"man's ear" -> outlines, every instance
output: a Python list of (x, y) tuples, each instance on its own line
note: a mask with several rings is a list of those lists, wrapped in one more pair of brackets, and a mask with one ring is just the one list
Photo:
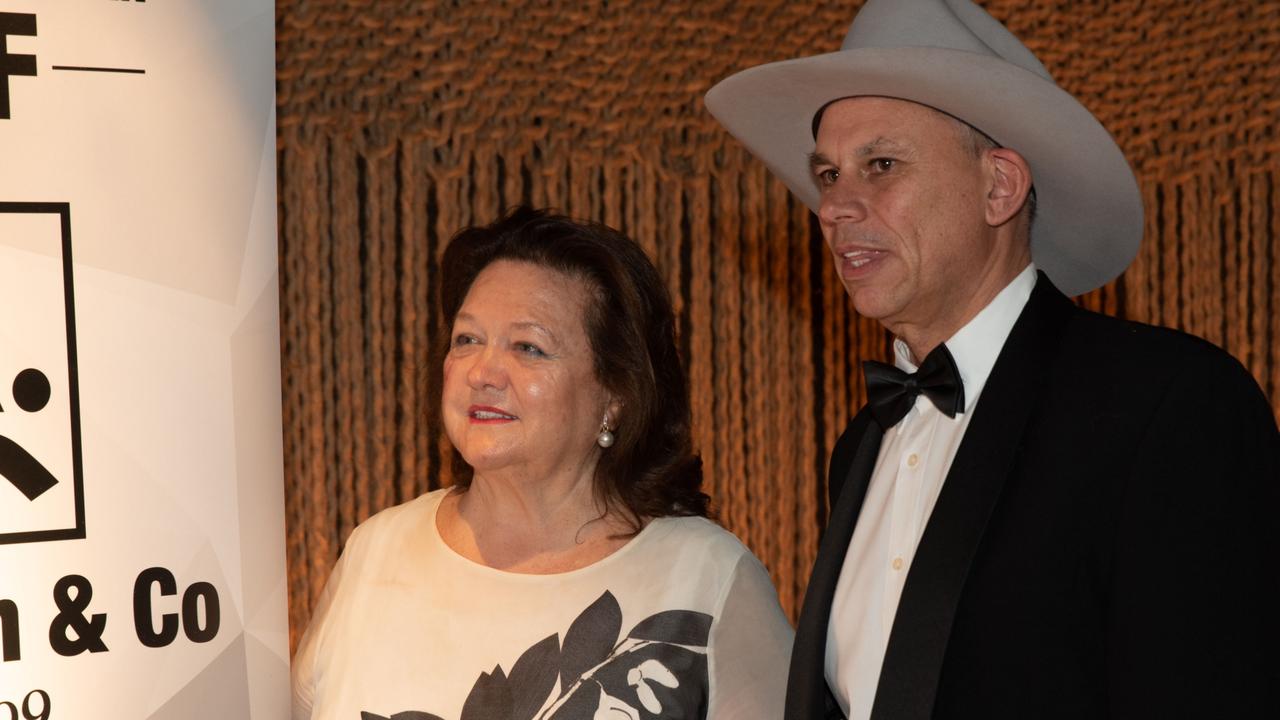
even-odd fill
[(989, 174), (989, 188), (986, 207), (986, 222), (993, 227), (1002, 225), (1016, 217), (1025, 204), (1032, 187), (1032, 179), (1029, 165), (1021, 155), (1012, 149), (1000, 147), (986, 151)]

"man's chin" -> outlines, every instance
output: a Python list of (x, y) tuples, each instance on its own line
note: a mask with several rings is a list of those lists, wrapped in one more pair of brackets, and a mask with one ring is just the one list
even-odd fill
[(852, 301), (855, 311), (862, 317), (878, 321), (883, 323), (885, 319), (894, 316), (900, 309), (900, 305), (882, 289), (873, 286), (863, 285), (851, 287), (846, 283), (846, 289)]

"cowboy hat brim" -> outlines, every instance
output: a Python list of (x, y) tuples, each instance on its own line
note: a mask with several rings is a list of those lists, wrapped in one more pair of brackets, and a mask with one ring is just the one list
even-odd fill
[(814, 150), (813, 119), (818, 111), (833, 100), (856, 96), (881, 96), (921, 103), (967, 122), (1003, 146), (1020, 152), (1030, 165), (1038, 204), (1031, 239), (1033, 260), (1063, 292), (1073, 296), (1095, 289), (1119, 275), (1136, 255), (1143, 231), (1142, 200), (1136, 180), (1116, 142), (1086, 108), (1050, 80), (991, 55), (937, 47), (867, 47), (772, 63), (744, 70), (720, 82), (706, 94), (705, 104), (713, 116), (767, 166), (812, 210), (818, 209), (819, 191), (809, 169), (809, 154)]

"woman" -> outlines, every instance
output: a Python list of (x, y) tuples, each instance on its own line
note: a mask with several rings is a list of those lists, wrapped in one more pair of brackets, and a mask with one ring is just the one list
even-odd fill
[(294, 717), (326, 719), (560, 720), (602, 718), (780, 718), (792, 635), (763, 566), (732, 535), (707, 520), (700, 461), (692, 451), (686, 379), (675, 348), (673, 314), (663, 281), (638, 246), (612, 229), (521, 208), (490, 226), (467, 229), (454, 238), (443, 257), (443, 312), (451, 334), (444, 365), (440, 413), (455, 450), (456, 484), (377, 514), (352, 533), (294, 661)]

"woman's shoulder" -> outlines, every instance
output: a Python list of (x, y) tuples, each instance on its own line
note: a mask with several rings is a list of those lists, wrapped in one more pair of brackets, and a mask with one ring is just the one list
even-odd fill
[[(730, 596), (738, 596), (738, 602), (759, 603), (776, 610), (777, 598), (768, 571), (751, 550), (729, 530), (706, 518), (698, 517), (670, 517), (654, 520), (646, 530), (653, 530), (653, 541), (643, 550), (644, 560), (635, 566), (649, 571), (652, 583), (665, 576), (673, 584), (687, 589), (710, 602), (705, 611), (716, 617), (720, 617)], [(744, 601), (743, 594), (752, 596)]]
[(733, 564), (745, 555), (754, 557), (750, 549), (733, 533), (710, 519), (698, 516), (670, 516), (651, 520), (646, 530), (652, 533), (653, 545), (678, 551), (683, 555), (693, 554), (708, 559)]
[(421, 533), (424, 523), (434, 519), (436, 509), (443, 498), (449, 491), (448, 487), (426, 493), (406, 502), (383, 509), (359, 524), (352, 532), (346, 544), (345, 552), (350, 552), (372, 546), (379, 546), (389, 542), (398, 542), (404, 535), (412, 533)]

